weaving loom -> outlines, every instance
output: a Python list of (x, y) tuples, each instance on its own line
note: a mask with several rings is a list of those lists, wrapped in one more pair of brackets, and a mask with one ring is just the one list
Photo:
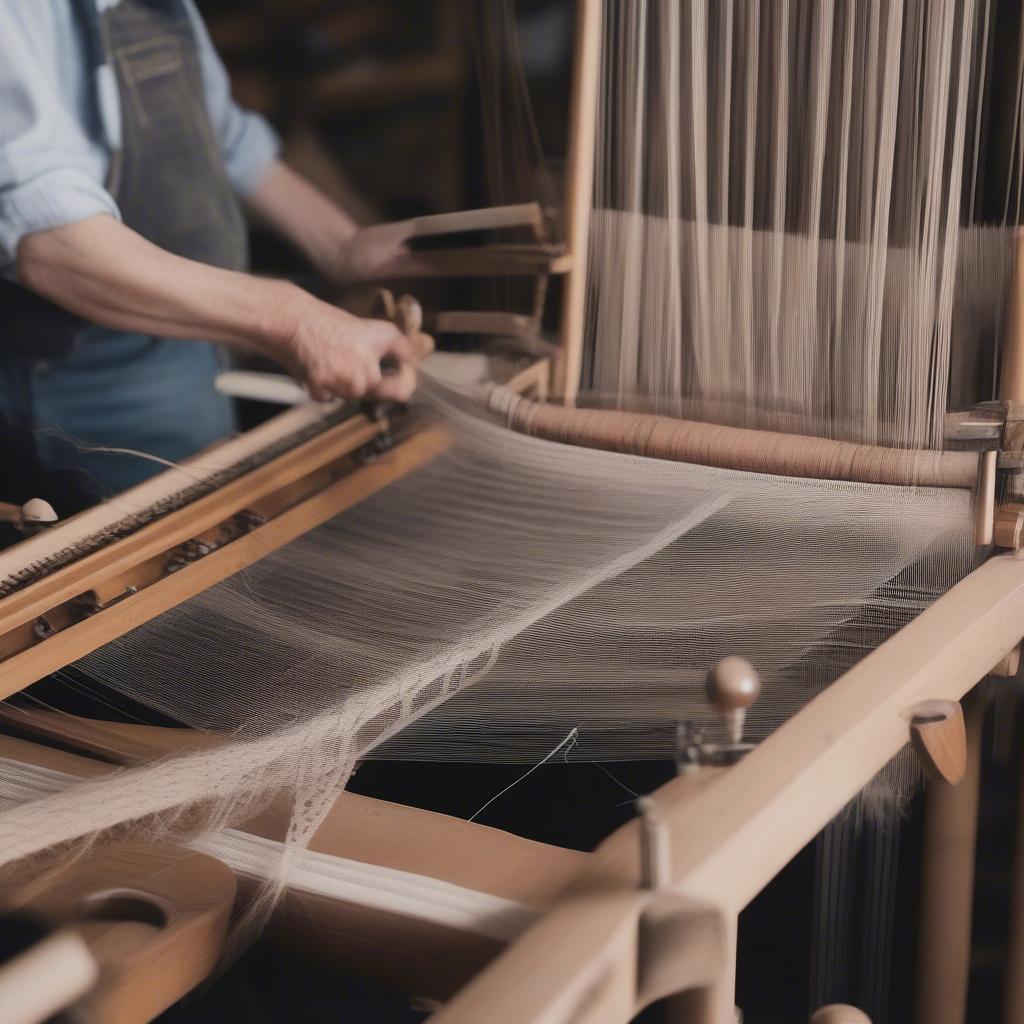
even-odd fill
[[(0, 554), (0, 697), (68, 667), (188, 728), (93, 721), (13, 701), (0, 712), (0, 864), (4, 902), (82, 925), (48, 940), (67, 980), (11, 1019), (34, 1020), (82, 996), (98, 1021), (147, 1021), (206, 977), (230, 946), (265, 926), (277, 940), (433, 1001), (439, 1022), (617, 1022), (663, 999), (673, 1020), (721, 1024), (734, 1020), (737, 914), (823, 828), (822, 875), (857, 822), (893, 822), (925, 772), (930, 780), (918, 1020), (963, 1021), (969, 954), (973, 835), (987, 678), (1016, 675), (1024, 626), (1023, 506), (1018, 503), (1024, 393), (1024, 243), (1015, 240), (1024, 154), (1019, 57), (1003, 216), (994, 227), (979, 211), (980, 146), (998, 5), (945, 3), (716, 5), (579, 0), (563, 246), (551, 242), (547, 213), (532, 202), (409, 222), (410, 240), (485, 232), (485, 245), (410, 251), (384, 279), (511, 275), (533, 284), (533, 310), (425, 310), (431, 331), (501, 336), (500, 357), (430, 355), (410, 411), (302, 402), (259, 427)], [(350, 773), (366, 757), (535, 763), (551, 759), (674, 759), (679, 775), (639, 801), (637, 817), (587, 855), (536, 843), (478, 824), (345, 792)], [(1015, 905), (1004, 1020), (1024, 1020), (1024, 911)], [(537, 337), (549, 275), (562, 276), (559, 345)], [(39, 994), (21, 962), (0, 971), (0, 992)], [(234, 378), (229, 386), (300, 400), (288, 382)], [(412, 300), (385, 308), (414, 337), (422, 326)], [(104, 922), (125, 919), (149, 944), (130, 950)], [(867, 1019), (837, 1005), (815, 1015), (820, 1024)], [(40, 510), (25, 508), (23, 526), (37, 530)]]

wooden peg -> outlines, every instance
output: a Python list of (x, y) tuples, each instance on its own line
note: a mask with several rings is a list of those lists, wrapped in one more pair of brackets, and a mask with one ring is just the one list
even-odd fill
[(405, 294), (397, 300), (394, 319), (399, 328), (407, 337), (415, 355), (419, 359), (424, 358), (435, 350), (434, 338), (422, 330), (424, 317), (420, 303), (411, 295)]
[(1021, 653), (1021, 645), (1017, 644), (991, 669), (990, 674), (1001, 677), (1012, 678), (1017, 675), (1020, 667)]
[(924, 701), (914, 708), (910, 725), (910, 739), (930, 779), (939, 779), (956, 786), (964, 778), (967, 760), (966, 732), (962, 710), (959, 702), (947, 701)]
[(810, 1019), (810, 1024), (871, 1024), (870, 1018), (862, 1011), (856, 1007), (846, 1004), (829, 1004), (818, 1009)]
[(760, 693), (761, 687), (759, 676), (749, 661), (736, 656), (729, 656), (716, 663), (707, 676), (707, 693), (712, 705), (726, 716), (730, 742), (737, 743), (741, 742), (746, 711), (756, 700)]
[[(419, 303), (412, 295), (404, 295), (396, 300), (390, 289), (382, 288), (375, 292), (371, 308), (371, 316), (394, 323), (408, 338), (417, 358), (423, 358), (435, 350), (433, 337), (422, 332), (423, 312)], [(396, 363), (392, 369), (397, 369)]]
[(668, 826), (660, 812), (655, 800), (647, 796), (639, 798), (636, 802), (640, 820), (640, 836), (641, 884), (643, 888), (653, 890), (665, 888), (671, 880), (671, 863)]

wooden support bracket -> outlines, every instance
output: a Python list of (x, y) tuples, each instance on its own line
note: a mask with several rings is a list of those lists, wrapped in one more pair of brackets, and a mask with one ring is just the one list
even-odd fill
[(954, 701), (923, 701), (914, 708), (910, 726), (910, 739), (930, 779), (939, 779), (956, 786), (965, 776), (967, 760), (966, 732), (961, 705)]

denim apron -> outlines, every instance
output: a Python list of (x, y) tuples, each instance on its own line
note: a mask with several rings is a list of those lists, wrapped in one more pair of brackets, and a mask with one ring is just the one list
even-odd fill
[[(216, 392), (212, 383), (221, 363), (221, 351), (206, 342), (174, 340), (111, 330), (87, 323), (12, 282), (0, 282), (0, 499), (20, 503), (35, 495), (49, 500), (62, 518), (163, 470), (161, 463), (131, 455), (90, 452), (76, 445), (138, 449), (165, 460), (179, 461), (233, 431), (231, 402)], [(241, 270), (247, 262), (246, 227), (227, 175), (205, 102), (197, 48), (187, 12), (181, 0), (123, 0), (100, 16), (93, 0), (71, 0), (91, 64), (107, 63), (116, 75), (120, 101), (122, 146), (112, 154), (107, 187), (116, 200), (124, 223), (163, 249), (207, 264)]]

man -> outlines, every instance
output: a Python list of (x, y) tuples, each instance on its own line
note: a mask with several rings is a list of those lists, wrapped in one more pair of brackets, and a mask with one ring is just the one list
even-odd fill
[[(416, 385), (405, 339), (388, 323), (358, 319), (283, 281), (257, 279), (246, 274), (246, 234), (238, 198), (299, 248), (328, 279), (341, 284), (399, 247), (396, 228), (359, 229), (346, 214), (276, 159), (277, 141), (265, 121), (234, 106), (225, 74), (192, 0), (0, 0), (0, 500), (20, 503), (35, 495), (50, 501), (62, 517), (157, 472), (160, 460), (179, 461), (232, 431), (231, 404), (212, 387), (219, 356), (213, 342), (261, 353), (284, 365), (319, 400), (333, 397), (405, 400)], [(400, 372), (382, 377), (381, 360), (400, 361)], [(102, 449), (145, 451), (151, 459)]]

